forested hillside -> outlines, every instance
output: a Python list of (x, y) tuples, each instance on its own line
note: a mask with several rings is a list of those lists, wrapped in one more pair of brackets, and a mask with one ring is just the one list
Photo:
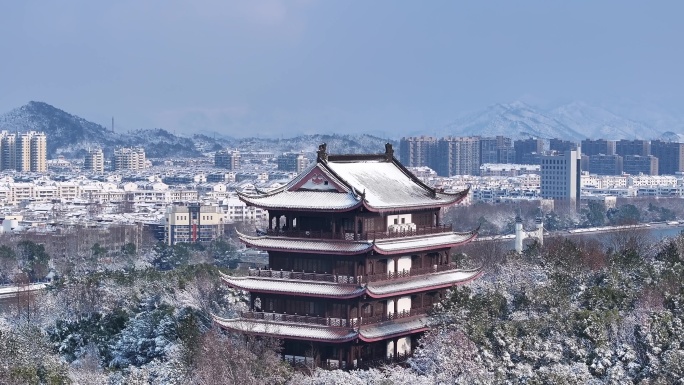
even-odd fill
[[(421, 346), (406, 365), (351, 372), (291, 368), (280, 362), (278, 341), (226, 334), (212, 326), (211, 314), (230, 317), (246, 306), (244, 294), (227, 289), (218, 278), (219, 269), (232, 274), (234, 251), (228, 242), (219, 241), (207, 247), (157, 246), (144, 253), (129, 249), (103, 251), (94, 246), (82, 269), (71, 269), (44, 292), (6, 302), (0, 320), (0, 383), (5, 384), (375, 384), (679, 384), (684, 377), (684, 287), (682, 280), (684, 253), (684, 234), (671, 239), (654, 240), (642, 229), (607, 234), (603, 239), (563, 238), (547, 239), (543, 245), (531, 244), (521, 256), (507, 251), (496, 243), (478, 242), (454, 250), (453, 258), (465, 266), (483, 265), (484, 275), (466, 287), (456, 288), (433, 316), (434, 329), (423, 338)], [(0, 250), (0, 265), (18, 274), (36, 274), (47, 266), (67, 266), (38, 245), (9, 240)], [(98, 268), (103, 257), (122, 261), (115, 270)]]

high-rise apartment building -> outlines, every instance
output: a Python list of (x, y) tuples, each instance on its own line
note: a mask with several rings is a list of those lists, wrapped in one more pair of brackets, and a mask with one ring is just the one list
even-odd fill
[(6, 131), (2, 131), (0, 134), (0, 170), (9, 170), (16, 169), (16, 135), (10, 133)]
[(290, 171), (300, 173), (309, 166), (309, 159), (302, 153), (284, 153), (276, 158), (278, 170), (285, 171)]
[(616, 141), (612, 140), (597, 139), (597, 140), (586, 139), (581, 142), (582, 153), (589, 156), (602, 154), (607, 155), (612, 155), (616, 154)]
[(97, 148), (95, 149), (89, 149), (85, 157), (84, 165), (84, 169), (96, 173), (104, 173), (104, 154), (102, 148)]
[(241, 156), (239, 150), (228, 151), (230, 150), (220, 150), (215, 153), (214, 159), (215, 167), (228, 169), (232, 171), (240, 169)]
[(437, 139), (429, 136), (421, 136), (419, 137), (403, 137), (400, 141), (400, 145), (399, 156), (402, 163), (408, 167), (432, 167), (437, 145)]
[(30, 139), (30, 171), (35, 172), (47, 172), (47, 139), (45, 133), (37, 133), (33, 132)]
[(577, 145), (577, 143), (571, 141), (559, 139), (557, 138), (553, 138), (551, 139), (550, 140), (550, 144), (549, 148), (551, 152), (552, 151), (562, 152), (576, 149)]
[(43, 172), (47, 171), (47, 164), (46, 160), (47, 148), (47, 141), (45, 133), (32, 131), (21, 133), (10, 133), (3, 130), (0, 134), (0, 169), (5, 170), (13, 169), (18, 171), (29, 172)]
[(523, 159), (526, 154), (534, 153), (539, 154), (543, 151), (544, 143), (542, 139), (528, 138), (514, 141), (515, 163), (524, 164)]
[(684, 143), (662, 141), (660, 140), (653, 140), (651, 143), (651, 155), (652, 155), (658, 158), (659, 167), (658, 171), (660, 175), (670, 175), (684, 171)]
[(580, 177), (581, 173), (580, 158), (580, 149), (577, 149), (554, 154), (541, 156), (540, 177), (542, 198), (570, 201), (578, 208), (580, 195)]
[(593, 174), (602, 175), (621, 175), (623, 171), (623, 157), (616, 155), (611, 155), (599, 154), (589, 156), (589, 172)]
[(466, 175), (478, 175), (480, 162), (480, 137), (446, 137), (438, 140), (437, 151), (437, 156), (435, 166), (435, 171), (441, 176)]
[(628, 155), (632, 155), (645, 156), (651, 155), (651, 145), (650, 141), (646, 140), (627, 140), (623, 139), (616, 142), (616, 153), (624, 157)]
[(502, 136), (498, 136), (494, 137), (480, 137), (480, 164), (491, 163), (512, 163), (514, 160), (514, 154), (512, 142), (510, 138)]
[(115, 170), (138, 170), (146, 168), (146, 156), (143, 148), (120, 148), (115, 150), (112, 164)]
[(659, 161), (656, 157), (649, 155), (650, 156), (630, 155), (625, 155), (623, 162), (623, 171), (628, 174), (633, 175), (637, 175), (641, 173), (647, 175), (658, 175), (658, 169)]

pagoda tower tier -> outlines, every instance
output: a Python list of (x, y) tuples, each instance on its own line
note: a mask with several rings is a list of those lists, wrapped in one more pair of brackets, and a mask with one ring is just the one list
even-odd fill
[(294, 363), (308, 362), (321, 366), (349, 368), (371, 366), (375, 363), (409, 356), (416, 346), (418, 337), (429, 328), (429, 313), (444, 297), (446, 290), (477, 278), (482, 271), (462, 269), (451, 261), (450, 248), (472, 241), (477, 235), (477, 230), (460, 234), (441, 222), (441, 209), (458, 203), (467, 196), (468, 190), (449, 193), (426, 186), (394, 158), (392, 146), (388, 143), (383, 154), (329, 155), (324, 144), (319, 147), (316, 162), (285, 186), (268, 192), (257, 191), (256, 195), (238, 195), (245, 203), (269, 210), (269, 226), (255, 235), (237, 234), (247, 246), (269, 251), (269, 263), (266, 269), (252, 269), (244, 276), (221, 275), (225, 285), (250, 292), (249, 310), (232, 319), (214, 317), (216, 323), (223, 328), (244, 333), (284, 339), (283, 358)]

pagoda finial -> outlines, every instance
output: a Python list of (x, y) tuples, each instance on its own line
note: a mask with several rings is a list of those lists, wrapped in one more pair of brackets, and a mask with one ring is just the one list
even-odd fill
[(320, 143), (317, 153), (317, 161), (321, 162), (319, 161), (327, 162), (328, 155), (327, 152), (327, 145), (326, 143), (322, 143), (321, 145)]
[(391, 161), (392, 160), (394, 155), (394, 151), (391, 143), (386, 143), (385, 146), (385, 157), (387, 161)]

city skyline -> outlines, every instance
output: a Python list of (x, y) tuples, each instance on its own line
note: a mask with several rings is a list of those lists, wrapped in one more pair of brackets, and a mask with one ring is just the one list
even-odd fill
[(448, 2), (425, 4), (379, 2), (367, 3), (268, 0), (245, 3), (118, 2), (114, 4), (94, 4), (78, 1), (62, 4), (27, 2), (6, 4), (0, 17), (0, 29), (7, 37), (0, 44), (5, 59), (0, 65), (0, 81), (5, 92), (0, 97), (0, 111), (8, 111), (31, 100), (42, 100), (59, 105), (106, 126), (114, 115), (121, 130), (161, 127), (174, 132), (213, 131), (228, 135), (278, 135), (318, 132), (369, 132), (383, 136), (393, 132), (430, 132), (451, 125), (463, 111), (473, 111), (500, 103), (522, 101), (543, 109), (578, 100), (649, 121), (679, 118), (684, 80), (680, 70), (684, 55), (676, 47), (683, 28), (677, 19), (683, 5), (667, 1), (657, 6), (635, 2), (607, 2), (577, 5), (532, 1), (486, 4), (456, 4)]

